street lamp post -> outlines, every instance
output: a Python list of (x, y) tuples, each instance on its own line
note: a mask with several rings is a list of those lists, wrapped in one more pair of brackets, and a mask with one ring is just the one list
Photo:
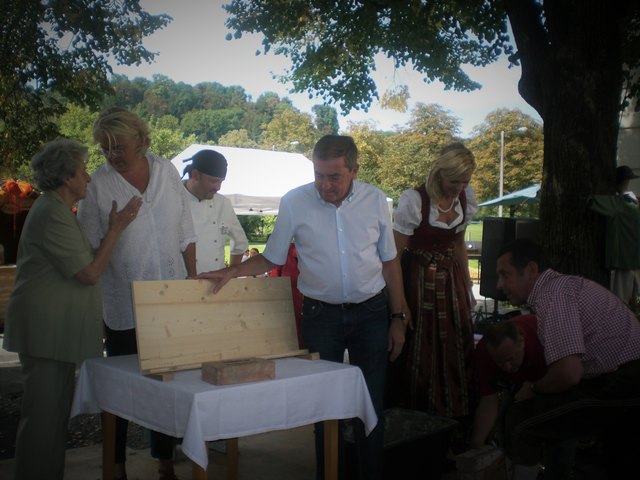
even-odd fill
[[(500, 133), (500, 152), (499, 175), (499, 195), (500, 199), (503, 195), (504, 177), (504, 135), (505, 133), (503, 129)], [(503, 216), (503, 207), (501, 203), (498, 208), (498, 216), (501, 217)]]
[[(499, 173), (499, 198), (503, 197), (504, 181), (504, 150), (505, 146), (504, 143), (505, 131), (501, 129), (500, 136), (500, 150)], [(522, 126), (507, 133), (518, 132), (523, 132), (527, 130), (527, 127)], [(501, 217), (503, 216), (503, 206), (500, 204), (498, 207), (498, 216)]]

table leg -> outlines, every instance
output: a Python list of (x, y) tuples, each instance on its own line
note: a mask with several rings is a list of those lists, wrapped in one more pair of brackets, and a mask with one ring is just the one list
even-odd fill
[(192, 480), (207, 480), (208, 478), (208, 472), (195, 462), (192, 462)]
[(227, 480), (238, 480), (238, 438), (231, 438), (226, 440), (227, 466)]
[(116, 415), (103, 411), (102, 414), (102, 429), (103, 435), (102, 458), (102, 476), (103, 480), (112, 480), (115, 475), (115, 433)]
[(338, 480), (338, 420), (326, 420), (324, 423), (324, 462), (325, 480)]

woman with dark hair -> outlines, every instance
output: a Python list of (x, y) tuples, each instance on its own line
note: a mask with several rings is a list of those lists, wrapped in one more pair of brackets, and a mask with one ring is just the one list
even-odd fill
[(117, 204), (113, 202), (110, 209), (106, 234), (95, 250), (91, 246), (72, 211), (72, 207), (85, 196), (90, 178), (85, 168), (88, 152), (87, 147), (69, 139), (57, 139), (47, 144), (32, 158), (31, 165), (37, 186), (44, 192), (35, 202), (26, 219), (19, 243), (15, 286), (8, 304), (3, 349), (19, 353), (24, 386), (21, 415), (17, 432), (14, 475), (16, 479), (63, 479), (67, 429), (75, 382), (75, 369), (85, 358), (102, 356), (102, 318), (100, 276), (107, 264), (120, 235), (135, 218), (142, 203), (139, 197), (133, 197), (121, 211), (117, 212)]

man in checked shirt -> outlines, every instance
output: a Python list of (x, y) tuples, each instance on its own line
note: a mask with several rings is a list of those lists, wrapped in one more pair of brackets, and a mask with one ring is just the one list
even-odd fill
[(536, 479), (537, 465), (545, 440), (571, 438), (607, 430), (604, 438), (607, 449), (611, 454), (607, 467), (612, 478), (625, 478), (629, 467), (619, 459), (635, 462), (640, 450), (631, 440), (636, 438), (640, 421), (640, 322), (619, 298), (599, 284), (581, 277), (561, 274), (547, 267), (541, 247), (528, 239), (519, 239), (503, 248), (497, 260), (498, 286), (513, 305), (528, 304), (539, 319), (537, 331), (548, 367), (547, 373), (535, 382), (525, 382), (515, 396), (516, 402), (508, 412), (506, 422), (506, 452), (513, 465), (514, 479)]

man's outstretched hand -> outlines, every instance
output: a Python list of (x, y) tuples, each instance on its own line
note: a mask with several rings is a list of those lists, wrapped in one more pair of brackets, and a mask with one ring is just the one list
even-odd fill
[(204, 279), (208, 280), (212, 282), (212, 293), (215, 294), (219, 292), (222, 288), (222, 287), (228, 283), (230, 279), (234, 278), (231, 266), (226, 268), (214, 271), (200, 273), (193, 278), (198, 279)]

